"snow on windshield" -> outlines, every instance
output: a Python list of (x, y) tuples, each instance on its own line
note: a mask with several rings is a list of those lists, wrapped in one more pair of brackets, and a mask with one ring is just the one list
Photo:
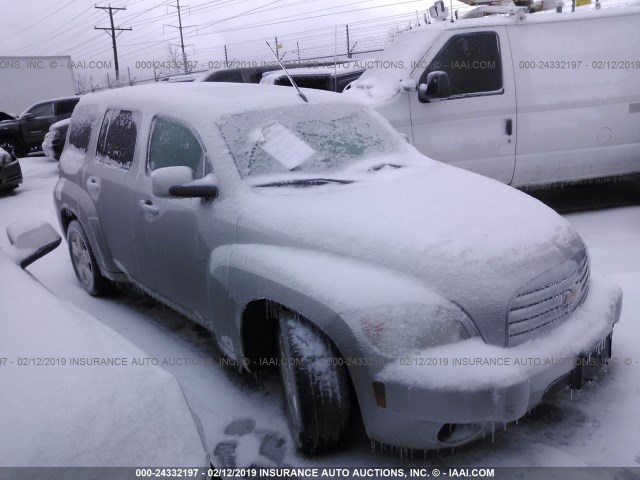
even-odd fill
[(290, 171), (316, 173), (339, 170), (369, 156), (393, 153), (399, 151), (404, 146), (400, 138), (370, 112), (358, 105), (340, 104), (338, 109), (336, 105), (303, 105), (293, 107), (276, 108), (223, 116), (219, 125), (242, 177), (286, 173)]

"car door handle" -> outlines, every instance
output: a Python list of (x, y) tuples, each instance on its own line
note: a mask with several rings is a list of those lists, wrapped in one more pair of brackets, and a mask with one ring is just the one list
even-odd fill
[(512, 130), (513, 124), (512, 119), (506, 119), (505, 126), (506, 135), (511, 136), (512, 134)]
[(147, 200), (140, 200), (138, 203), (139, 209), (141, 212), (154, 216), (158, 214), (158, 209), (151, 201)]

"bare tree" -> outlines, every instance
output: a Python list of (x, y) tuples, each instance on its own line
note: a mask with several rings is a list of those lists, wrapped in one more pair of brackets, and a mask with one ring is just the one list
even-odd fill
[(78, 94), (82, 94), (93, 90), (93, 86), (90, 77), (87, 77), (87, 74), (83, 72), (75, 71), (76, 90)]
[(183, 74), (186, 72), (188, 74), (193, 71), (193, 65), (187, 60), (186, 69), (185, 66), (185, 59), (182, 54), (181, 49), (176, 45), (169, 44), (167, 47), (167, 54), (165, 63), (167, 64), (165, 69), (168, 76)]

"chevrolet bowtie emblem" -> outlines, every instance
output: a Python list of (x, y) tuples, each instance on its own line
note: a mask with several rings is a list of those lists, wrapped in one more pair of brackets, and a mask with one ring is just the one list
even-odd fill
[(574, 286), (563, 293), (562, 301), (562, 305), (565, 306), (571, 306), (576, 300), (577, 299), (580, 292), (580, 287), (578, 286)]

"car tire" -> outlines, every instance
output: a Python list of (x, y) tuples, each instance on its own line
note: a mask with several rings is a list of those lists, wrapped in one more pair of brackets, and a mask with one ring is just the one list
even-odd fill
[(297, 447), (305, 454), (313, 454), (329, 449), (338, 443), (349, 421), (351, 409), (348, 373), (345, 366), (335, 361), (339, 356), (331, 341), (326, 336), (292, 312), (284, 310), (280, 313), (279, 322), (278, 349), (280, 372), (290, 430)]
[(13, 185), (9, 187), (0, 188), (0, 195), (7, 195), (13, 193), (18, 187), (18, 185)]
[(16, 157), (20, 157), (24, 156), (23, 150), (17, 142), (9, 138), (0, 139), (0, 147), (10, 154)]
[(89, 242), (85, 232), (82, 226), (77, 220), (73, 220), (69, 225), (67, 231), (67, 240), (71, 261), (77, 278), (80, 283), (87, 293), (93, 296), (99, 296), (109, 292), (111, 285), (109, 280), (102, 276)]

